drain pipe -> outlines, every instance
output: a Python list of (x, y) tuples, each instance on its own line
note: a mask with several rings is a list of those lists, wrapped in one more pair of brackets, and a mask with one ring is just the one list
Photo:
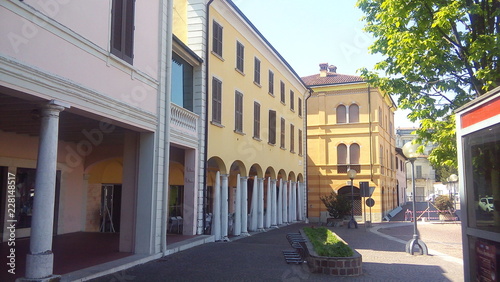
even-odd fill
[(305, 187), (305, 194), (306, 208), (305, 223), (309, 223), (308, 217), (309, 217), (308, 186), (308, 180), (309, 182), (308, 175), (308, 159), (307, 154), (308, 150), (307, 129), (308, 131), (307, 124), (307, 104), (308, 100), (312, 95), (313, 90), (310, 88), (308, 88), (308, 92), (305, 98), (304, 105), (305, 112), (304, 116), (305, 122), (305, 133), (303, 134), (305, 141), (304, 152), (303, 152), (305, 156)]
[(164, 189), (162, 195), (162, 203), (163, 207), (162, 212), (162, 220), (161, 249), (163, 256), (167, 256), (167, 244), (166, 240), (167, 236), (168, 220), (168, 188), (169, 174), (170, 142), (170, 116), (171, 86), (172, 80), (171, 76), (172, 72), (172, 49), (173, 35), (172, 26), (173, 22), (172, 18), (173, 12), (173, 0), (167, 0), (166, 27), (166, 56), (165, 89), (165, 102), (166, 106), (165, 113), (164, 138), (164, 162), (163, 183)]
[(371, 89), (369, 83), (368, 86), (368, 97), (369, 113), (368, 118), (369, 116), (369, 134), (370, 154), (370, 179), (373, 183), (373, 161), (372, 134), (372, 123), (371, 98)]
[(210, 0), (206, 6), (206, 31), (205, 62), (206, 71), (205, 72), (205, 94), (207, 98), (205, 101), (205, 131), (204, 142), (205, 146), (204, 151), (204, 164), (203, 187), (203, 206), (202, 210), (203, 218), (203, 227), (202, 234), (204, 234), (206, 227), (206, 218), (207, 210), (206, 212), (207, 192), (207, 181), (208, 167), (207, 169), (208, 162), (208, 158), (207, 154), (208, 148), (208, 128), (209, 124), (208, 119), (209, 119), (208, 112), (209, 103), (208, 99), (209, 83), (208, 69), (209, 63), (209, 52), (210, 24), (210, 15), (209, 8), (213, 0)]

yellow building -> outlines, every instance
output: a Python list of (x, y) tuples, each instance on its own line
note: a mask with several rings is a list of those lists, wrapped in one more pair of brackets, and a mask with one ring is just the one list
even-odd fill
[[(372, 197), (376, 203), (371, 209), (371, 221), (378, 222), (390, 211), (396, 207), (397, 197), (395, 158), (394, 113), (396, 106), (390, 96), (371, 86), (358, 76), (336, 74), (336, 67), (325, 64), (320, 64), (320, 73), (302, 78), (304, 82), (313, 92), (307, 103), (308, 207), (310, 221), (326, 220), (328, 214), (324, 205), (320, 200), (321, 196), (330, 194), (332, 190), (342, 194), (351, 195), (351, 184), (346, 172), (350, 169), (356, 170), (357, 175), (353, 182), (354, 188), (354, 214), (358, 222), (364, 221), (363, 211), (365, 207), (360, 196), (359, 182), (368, 182), (370, 187), (375, 187)], [(366, 220), (370, 220), (370, 209), (365, 212)]]
[(305, 169), (304, 132), (305, 124), (304, 107), (305, 95), (309, 93), (300, 78), (284, 59), (231, 1), (215, 0), (208, 5), (208, 54), (206, 61), (208, 68), (207, 92), (208, 96), (208, 133), (206, 191), (208, 196), (206, 209), (208, 216), (212, 214), (213, 230), (217, 240), (224, 239), (230, 235), (246, 235), (247, 231), (260, 230), (284, 223), (302, 219), (305, 214)]

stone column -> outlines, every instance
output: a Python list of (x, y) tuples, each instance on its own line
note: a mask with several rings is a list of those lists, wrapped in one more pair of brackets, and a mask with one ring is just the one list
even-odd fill
[(266, 208), (265, 219), (264, 228), (269, 228), (271, 225), (271, 216), (272, 212), (271, 201), (272, 194), (271, 189), (272, 191), (271, 185), (271, 181), (270, 177), (268, 177), (267, 182), (267, 188), (266, 195), (267, 193)]
[(303, 206), (302, 197), (302, 184), (299, 182), (297, 182), (297, 200), (298, 210), (297, 208), (298, 216), (298, 220), (301, 221), (302, 221), (302, 210)]
[(245, 236), (249, 236), (248, 231), (248, 177), (241, 177), (241, 209), (241, 235)]
[(278, 226), (282, 224), (283, 224), (283, 189), (284, 191), (283, 181), (281, 178), (279, 181), (279, 188), (277, 206), (277, 224)]
[(274, 180), (271, 180), (271, 227), (273, 228), (277, 228), (277, 189), (276, 185), (277, 180), (276, 179), (272, 179)]
[(70, 106), (53, 100), (41, 106), (40, 111), (40, 116), (41, 122), (37, 163), (35, 185), (35, 193), (33, 207), (33, 214), (31, 224), (30, 251), (27, 255), (26, 260), (26, 280), (47, 281), (61, 278), (53, 275), (53, 262), (52, 243), (54, 216), (55, 192), (56, 177), (59, 118), (59, 113)]
[(257, 214), (258, 218), (257, 227), (259, 231), (263, 231), (264, 229), (264, 178), (259, 178), (258, 181), (258, 210)]
[(282, 188), (283, 194), (283, 205), (282, 203), (283, 212), (282, 210), (283, 223), (286, 224), (288, 223), (288, 185), (289, 181), (284, 181), (283, 184), (283, 190)]
[(217, 171), (215, 179), (214, 192), (214, 205), (213, 210), (214, 208), (213, 217), (213, 228), (212, 233), (215, 237), (215, 241), (220, 241), (221, 239), (221, 222), (220, 191), (220, 173), (221, 172)]
[(242, 211), (241, 198), (241, 179), (240, 174), (237, 174), (236, 180), (236, 184), (235, 207), (234, 225), (233, 232), (235, 236), (239, 236), (241, 233), (241, 217)]
[(293, 222), (297, 221), (297, 184), (296, 182), (292, 182), (291, 184), (292, 196), (292, 204), (291, 221)]
[(221, 232), (222, 240), (227, 241), (229, 241), (228, 236), (228, 218), (229, 214), (228, 209), (228, 176), (227, 174), (222, 174), (224, 175), (221, 175), (221, 225)]
[(257, 176), (254, 176), (252, 196), (251, 209), (251, 214), (250, 231), (255, 231), (257, 230), (258, 216), (258, 181)]

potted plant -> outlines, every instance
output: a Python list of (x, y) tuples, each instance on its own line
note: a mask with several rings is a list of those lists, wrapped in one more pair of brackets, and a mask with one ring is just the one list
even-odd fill
[(328, 223), (333, 222), (334, 226), (342, 226), (344, 217), (350, 214), (352, 206), (351, 202), (344, 195), (336, 193), (337, 192), (333, 191), (328, 195), (319, 197), (326, 207), (329, 214), (332, 219), (328, 219)]
[(440, 220), (453, 220), (454, 216), (455, 209), (454, 208), (454, 204), (450, 197), (446, 195), (440, 195), (435, 198), (434, 203), (435, 207), (438, 209), (439, 217)]

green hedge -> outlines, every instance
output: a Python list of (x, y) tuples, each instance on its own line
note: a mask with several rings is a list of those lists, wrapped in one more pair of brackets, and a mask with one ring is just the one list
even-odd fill
[(304, 230), (305, 234), (307, 235), (315, 250), (317, 254), (321, 256), (334, 257), (350, 257), (354, 254), (352, 249), (342, 241), (332, 232), (328, 229), (324, 227), (315, 228), (305, 227)]

